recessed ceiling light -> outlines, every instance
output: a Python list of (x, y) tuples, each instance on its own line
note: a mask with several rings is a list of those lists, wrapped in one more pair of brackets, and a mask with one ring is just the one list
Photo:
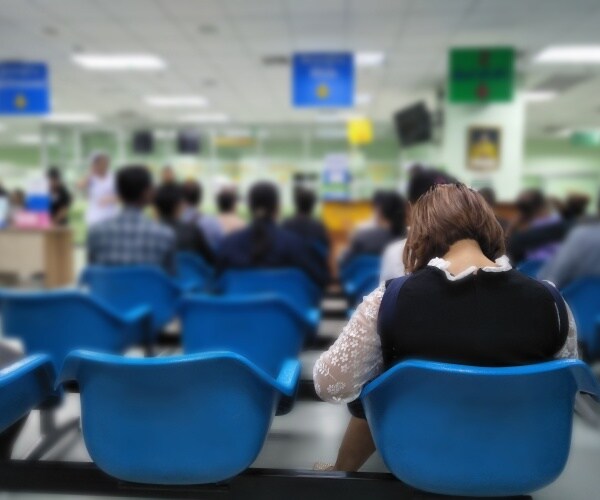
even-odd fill
[(524, 98), (526, 102), (535, 103), (544, 102), (552, 100), (556, 98), (557, 93), (552, 91), (537, 91), (526, 91), (524, 94)]
[(145, 102), (149, 105), (155, 107), (174, 108), (205, 107), (208, 105), (208, 100), (201, 96), (145, 96)]
[(201, 114), (189, 115), (181, 117), (179, 121), (187, 123), (225, 123), (231, 120), (228, 115), (221, 113), (208, 113), (206, 114)]
[(581, 63), (600, 64), (600, 45), (595, 45), (581, 46), (573, 45), (571, 46), (553, 46), (545, 49), (536, 56), (535, 61), (539, 63), (566, 63), (568, 64)]
[(71, 59), (77, 64), (86, 69), (93, 70), (116, 71), (146, 71), (161, 70), (166, 67), (166, 63), (160, 58), (151, 54), (74, 54)]
[(383, 52), (375, 51), (361, 51), (355, 53), (354, 56), (355, 63), (357, 67), (376, 67), (380, 66), (384, 63), (385, 59), (385, 55)]
[(98, 121), (98, 117), (96, 115), (87, 113), (54, 113), (44, 117), (44, 121), (55, 123), (94, 123)]
[(357, 105), (367, 105), (372, 101), (372, 97), (371, 94), (365, 93), (360, 93), (356, 95), (354, 101), (356, 106)]

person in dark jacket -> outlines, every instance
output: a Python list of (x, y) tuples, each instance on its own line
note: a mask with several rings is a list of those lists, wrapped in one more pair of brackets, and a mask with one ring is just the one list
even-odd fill
[(313, 213), (316, 202), (316, 197), (313, 191), (299, 186), (294, 192), (295, 215), (285, 220), (282, 225), (282, 227), (296, 234), (307, 241), (320, 245), (325, 248), (329, 248), (329, 241), (326, 228), (322, 222), (313, 217)]

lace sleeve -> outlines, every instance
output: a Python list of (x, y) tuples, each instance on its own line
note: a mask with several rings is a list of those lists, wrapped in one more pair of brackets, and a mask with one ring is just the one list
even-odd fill
[(377, 331), (377, 319), (380, 303), (385, 291), (385, 285), (383, 284), (363, 299), (339, 337), (331, 348), (320, 356), (314, 367), (313, 374), (315, 389), (320, 398), (326, 401), (337, 403), (347, 403), (358, 398), (364, 385), (383, 371), (383, 361), (380, 341)]
[(565, 303), (567, 310), (569, 322), (569, 328), (567, 338), (565, 343), (555, 356), (556, 359), (571, 358), (578, 359), (578, 355), (577, 332), (576, 324), (572, 313), (570, 307)]

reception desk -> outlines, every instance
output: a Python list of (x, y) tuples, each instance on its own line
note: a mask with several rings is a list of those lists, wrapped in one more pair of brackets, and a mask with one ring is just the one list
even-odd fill
[(28, 229), (8, 229), (0, 230), (0, 273), (16, 277), (17, 282), (23, 283), (35, 276), (43, 276), (44, 285), (48, 288), (52, 288), (71, 285), (74, 280), (73, 240), (71, 230), (66, 228), (54, 228), (46, 230)]

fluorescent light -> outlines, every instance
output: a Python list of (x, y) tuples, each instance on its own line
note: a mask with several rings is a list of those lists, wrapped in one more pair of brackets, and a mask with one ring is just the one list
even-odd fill
[(98, 121), (98, 117), (96, 115), (87, 113), (54, 113), (44, 118), (44, 120), (49, 122), (56, 123), (94, 123)]
[(537, 91), (526, 91), (524, 94), (524, 98), (526, 102), (536, 103), (540, 102), (544, 102), (555, 99), (558, 93), (551, 91)]
[(357, 67), (375, 67), (380, 66), (384, 63), (385, 59), (385, 55), (383, 52), (373, 51), (361, 51), (354, 54), (355, 63)]
[(315, 121), (322, 123), (335, 123), (346, 122), (354, 118), (357, 118), (359, 115), (352, 113), (321, 113), (315, 116)]
[(145, 96), (145, 102), (150, 106), (167, 108), (177, 108), (184, 107), (182, 108), (195, 107), (206, 107), (208, 103), (207, 99), (201, 96)]
[(225, 114), (221, 113), (208, 113), (206, 114), (201, 114), (189, 115), (181, 117), (179, 121), (187, 123), (224, 123), (230, 121), (229, 116)]
[[(44, 141), (41, 135), (37, 134), (23, 134), (16, 137), (16, 142), (23, 145), (41, 145)], [(54, 136), (46, 136), (45, 141), (49, 144), (53, 144), (57, 142), (57, 138)]]
[(555, 46), (546, 48), (536, 57), (535, 61), (539, 63), (581, 63), (600, 64), (600, 45), (581, 46), (573, 45), (571, 46)]
[(161, 70), (166, 67), (166, 63), (160, 58), (151, 54), (76, 54), (71, 58), (75, 63), (86, 69), (93, 70), (118, 71), (140, 71)]
[(355, 105), (368, 105), (372, 100), (372, 98), (371, 94), (365, 93), (360, 93), (356, 95), (354, 101)]

